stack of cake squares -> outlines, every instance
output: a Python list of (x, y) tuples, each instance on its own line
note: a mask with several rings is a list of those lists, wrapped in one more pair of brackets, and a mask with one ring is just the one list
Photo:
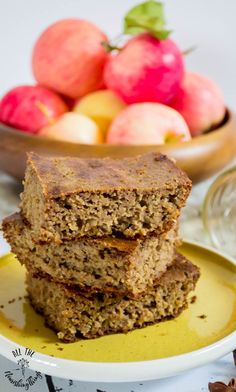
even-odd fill
[(93, 338), (107, 334), (125, 332), (177, 316), (188, 305), (188, 293), (194, 289), (199, 276), (199, 269), (175, 251), (179, 244), (177, 220), (191, 189), (191, 180), (168, 158), (156, 152), (137, 157), (118, 159), (47, 158), (30, 153), (28, 159), (20, 212), (5, 219), (3, 223), (4, 234), (17, 258), (27, 268), (27, 289), (32, 306), (43, 315), (47, 324), (57, 332), (59, 339), (70, 342), (83, 338)]

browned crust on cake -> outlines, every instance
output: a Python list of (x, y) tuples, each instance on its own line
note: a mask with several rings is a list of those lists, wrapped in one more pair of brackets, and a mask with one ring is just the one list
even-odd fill
[(85, 237), (79, 238), (59, 244), (52, 242), (49, 247), (48, 244), (34, 242), (32, 229), (28, 223), (23, 221), (20, 214), (17, 213), (3, 220), (3, 229), (4, 235), (11, 247), (12, 252), (15, 253), (19, 261), (33, 274), (50, 275), (55, 281), (67, 284), (76, 285), (84, 290), (91, 291), (120, 292), (132, 297), (140, 295), (147, 287), (152, 286), (155, 279), (166, 271), (168, 265), (172, 262), (174, 255), (176, 246), (180, 244), (177, 234), (177, 227), (171, 229), (168, 233), (157, 236), (146, 237), (142, 239), (130, 240), (111, 238), (95, 238)]
[(187, 296), (189, 292), (193, 290), (200, 275), (199, 269), (195, 266), (186, 260), (183, 256), (177, 255), (175, 260), (162, 277), (156, 281), (155, 286), (151, 289), (147, 290), (139, 300), (129, 299), (124, 296), (118, 296), (114, 294), (102, 293), (95, 294), (80, 292), (75, 288), (61, 284), (29, 274), (27, 280), (29, 297), (33, 306), (36, 310), (44, 315), (46, 323), (57, 332), (60, 340), (71, 342), (81, 338), (93, 338), (113, 333), (127, 332), (133, 329), (143, 327), (163, 320), (171, 317), (175, 317), (188, 305)]
[(78, 236), (118, 236), (132, 237), (145, 236), (153, 232), (161, 233), (169, 230), (177, 219), (181, 208), (184, 206), (191, 189), (191, 183), (186, 174), (164, 155), (157, 153), (146, 154), (142, 156), (122, 159), (112, 159), (108, 158), (100, 159), (58, 158), (44, 158), (33, 153), (29, 155), (25, 179), (25, 185), (21, 205), (23, 214), (34, 228), (35, 236), (44, 241), (55, 241), (59, 242), (65, 239), (72, 239)]
[(115, 190), (155, 190), (172, 183), (173, 181), (180, 182), (182, 185), (191, 186), (191, 182), (185, 173), (175, 165), (173, 161), (169, 159), (163, 154), (153, 152), (141, 156), (118, 159), (107, 158), (99, 159), (85, 159), (70, 157), (46, 157), (40, 156), (35, 153), (28, 153), (28, 163), (34, 170), (38, 178), (42, 188), (43, 193), (46, 198), (56, 198), (76, 193), (84, 192), (88, 191), (92, 193), (101, 192), (109, 192)]

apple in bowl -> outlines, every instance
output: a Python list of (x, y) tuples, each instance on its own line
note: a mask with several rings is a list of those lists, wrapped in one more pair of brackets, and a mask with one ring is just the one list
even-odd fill
[(189, 141), (191, 137), (187, 124), (181, 115), (175, 110), (162, 104), (156, 103), (138, 103), (129, 106), (117, 115), (117, 116), (113, 121), (108, 131), (106, 142), (109, 144), (144, 145), (159, 145), (174, 142), (180, 142)]
[(23, 86), (19, 86), (12, 89), (4, 96), (0, 102), (0, 121), (3, 123), (11, 126), (22, 131), (35, 134), (43, 127), (49, 124), (64, 113), (68, 111), (68, 108), (66, 104), (60, 96), (54, 92), (44, 87), (38, 85), (34, 86), (24, 85)]
[(176, 159), (179, 164), (195, 182), (208, 177), (224, 166), (236, 153), (235, 115), (227, 111), (222, 96), (214, 84), (202, 76), (197, 76), (185, 70), (184, 57), (181, 49), (169, 36), (171, 32), (165, 25), (165, 20), (162, 3), (152, 1), (147, 1), (132, 8), (124, 18), (124, 32), (126, 39), (124, 46), (113, 45), (99, 27), (88, 21), (74, 18), (58, 21), (47, 28), (40, 36), (34, 45), (32, 59), (33, 73), (38, 83), (38, 86), (20, 86), (4, 96), (0, 104), (0, 168), (22, 179), (25, 166), (26, 151), (34, 151), (40, 154), (91, 157), (111, 156), (118, 157), (136, 155), (151, 151), (160, 151)]
[(189, 127), (192, 136), (197, 136), (217, 126), (221, 123), (225, 116), (226, 109), (223, 95), (215, 82), (201, 74), (194, 72), (186, 72), (180, 89), (178, 93), (169, 105), (177, 110), (182, 115)]
[(93, 120), (86, 116), (82, 114), (72, 113), (74, 112), (69, 112), (62, 115), (56, 122), (41, 129), (37, 135), (42, 136), (55, 140), (61, 140), (67, 142), (77, 143), (84, 144), (98, 144), (102, 142), (102, 135), (97, 125)]
[(86, 20), (73, 18), (75, 19), (65, 19), (58, 21), (47, 28), (40, 36), (36, 42), (33, 49), (32, 62), (33, 73), (38, 83), (71, 98), (76, 99), (90, 92), (102, 88), (103, 84), (103, 80), (102, 76), (105, 63), (108, 57), (108, 54), (100, 43), (107, 41), (107, 36), (94, 24)]

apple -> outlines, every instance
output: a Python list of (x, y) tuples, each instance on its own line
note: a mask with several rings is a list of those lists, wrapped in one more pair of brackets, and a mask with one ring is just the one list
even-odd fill
[(54, 121), (58, 117), (62, 114), (68, 111), (68, 107), (59, 95), (48, 89), (38, 85), (34, 86), (22, 85), (14, 88), (7, 93), (2, 99), (0, 103), (0, 121), (6, 124), (26, 132), (32, 133), (36, 133), (43, 127)]
[(126, 104), (113, 92), (109, 90), (101, 90), (99, 91), (93, 92), (81, 98), (75, 106), (73, 110), (77, 113), (81, 113), (86, 115), (94, 120), (97, 124), (99, 128), (105, 136), (110, 125), (115, 116), (122, 110), (126, 107)]
[(179, 49), (171, 39), (159, 40), (147, 33), (143, 33), (129, 40), (127, 44), (116, 54), (110, 57), (105, 66), (104, 73), (104, 80), (107, 88), (117, 93), (126, 103), (149, 102), (158, 102), (166, 104), (171, 101), (179, 90), (184, 73), (184, 68), (183, 57)]
[(57, 22), (48, 27), (42, 34), (37, 41), (33, 49), (32, 64), (34, 76), (39, 83), (48, 87), (62, 94), (75, 99), (100, 88), (103, 86), (103, 71), (106, 60), (109, 56), (101, 44), (103, 41), (107, 41), (106, 35), (95, 25), (88, 21), (80, 19), (65, 19)]
[(44, 136), (52, 139), (61, 140), (74, 143), (89, 144), (94, 144), (102, 142), (101, 132), (94, 121), (88, 117), (84, 115), (70, 112), (64, 114), (53, 124), (48, 126), (41, 129), (39, 133), (40, 136)]
[(184, 118), (188, 125), (192, 136), (197, 136), (217, 125), (223, 120), (226, 110), (224, 99), (222, 94), (216, 83), (204, 76), (197, 73), (190, 72), (186, 72), (181, 89), (170, 105), (172, 107), (178, 111)]
[(141, 144), (163, 144), (178, 141), (187, 141), (191, 139), (190, 133), (187, 124), (181, 115), (173, 109), (165, 105), (157, 103), (137, 103), (129, 106), (120, 113), (113, 121), (108, 131), (106, 143), (115, 144), (140, 145)]

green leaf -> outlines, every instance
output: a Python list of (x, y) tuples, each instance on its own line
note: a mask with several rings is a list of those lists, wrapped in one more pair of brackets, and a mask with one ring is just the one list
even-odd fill
[(152, 33), (150, 32), (154, 37), (160, 40), (165, 40), (172, 32), (172, 30), (162, 30), (160, 31), (156, 31)]
[(148, 32), (152, 35), (158, 39), (162, 40), (167, 38), (172, 31), (165, 29), (165, 24), (164, 9), (163, 4), (154, 0), (149, 0), (132, 8), (127, 14), (124, 19), (124, 33), (132, 35), (138, 34), (144, 32)]

